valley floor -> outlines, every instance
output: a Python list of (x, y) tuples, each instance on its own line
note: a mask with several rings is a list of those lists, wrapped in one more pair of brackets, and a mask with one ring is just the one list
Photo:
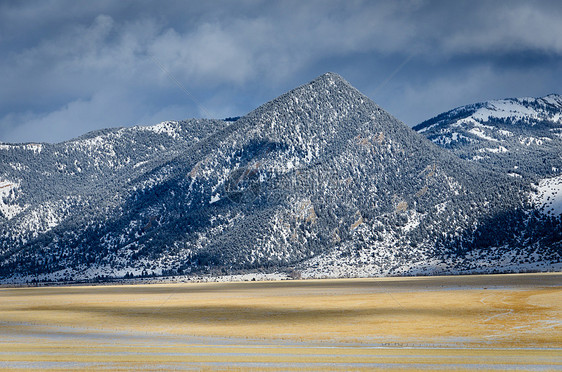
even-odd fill
[(375, 369), (446, 370), (562, 370), (562, 273), (526, 274), (288, 281), (66, 287), (0, 288), (0, 369), (107, 370), (201, 369), (224, 370), (371, 370)]

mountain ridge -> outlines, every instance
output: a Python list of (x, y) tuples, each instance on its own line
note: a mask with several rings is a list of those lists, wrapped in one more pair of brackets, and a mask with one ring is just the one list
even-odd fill
[(538, 98), (523, 98), (495, 100), (458, 107), (414, 126), (414, 130), (424, 135), (434, 143), (451, 151), (462, 158), (517, 177), (529, 177), (536, 181), (541, 178), (558, 175), (562, 166), (560, 151), (562, 144), (562, 96), (554, 94)]
[[(555, 241), (560, 226), (535, 211), (528, 200), (531, 184), (484, 165), (468, 162), (437, 146), (390, 115), (337, 74), (327, 73), (282, 95), (233, 122), (196, 120), (162, 123), (152, 127), (110, 130), (103, 135), (83, 138), (91, 147), (70, 152), (67, 142), (40, 147), (40, 152), (33, 152), (37, 164), (29, 163), (29, 150), (6, 151), (14, 159), (0, 169), (0, 181), (15, 185), (1, 203), (7, 208), (18, 204), (21, 210), (9, 218), (0, 219), (0, 277), (11, 280), (119, 277), (150, 272), (157, 274), (235, 273), (250, 270), (301, 270), (305, 276), (388, 275), (485, 271), (509, 252), (511, 259), (505, 264), (514, 266), (540, 252), (540, 262), (560, 263), (559, 251), (544, 239)], [(91, 160), (80, 179), (94, 180), (96, 186), (84, 194), (73, 189), (72, 178), (87, 156)], [(49, 196), (31, 197), (42, 188), (30, 178), (53, 181)], [(54, 177), (40, 173), (49, 168), (69, 180), (63, 188)], [(512, 227), (496, 232), (499, 221)], [(541, 234), (543, 226), (554, 227), (553, 233)], [(53, 163), (55, 168), (42, 167), (42, 162)]]

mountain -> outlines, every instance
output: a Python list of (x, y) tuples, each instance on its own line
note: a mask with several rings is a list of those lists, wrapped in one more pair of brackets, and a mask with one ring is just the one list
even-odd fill
[(533, 186), (525, 179), (463, 159), (433, 143), (398, 121), (336, 74), (328, 73), (267, 103), (235, 121), (194, 120), (95, 132), (71, 141), (58, 144), (1, 145), (0, 185), (2, 194), (0, 225), (0, 276), (5, 282), (51, 279), (81, 279), (149, 274), (164, 275), (213, 273), (230, 274), (253, 270), (299, 272), (305, 277), (367, 275), (400, 275), (517, 270), (545, 270), (560, 266), (561, 220), (538, 211), (532, 201)]
[(436, 144), (452, 151), (461, 158), (482, 164), (493, 169), (502, 171), (514, 177), (528, 176), (534, 179), (562, 174), (562, 96), (553, 94), (540, 98), (525, 98), (496, 100), (464, 106), (441, 114), (414, 127), (419, 132)]
[(535, 192), (530, 195), (531, 200), (542, 213), (553, 216), (560, 216), (562, 212), (562, 96), (554, 94), (539, 98), (515, 98), (491, 101), (464, 106), (441, 114), (414, 127), (414, 129), (438, 145), (451, 151), (462, 158), (500, 172), (504, 172), (510, 176), (523, 178), (534, 185)]

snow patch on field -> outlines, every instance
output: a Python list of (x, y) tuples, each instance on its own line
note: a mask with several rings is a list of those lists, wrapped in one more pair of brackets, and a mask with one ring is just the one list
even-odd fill
[(301, 277), (306, 279), (368, 277), (431, 275), (487, 274), (502, 272), (506, 273), (543, 272), (554, 272), (562, 270), (562, 263), (545, 260), (538, 253), (528, 254), (514, 251), (506, 252), (504, 246), (472, 251), (463, 257), (445, 258), (431, 258), (422, 253), (417, 259), (411, 260), (408, 264), (400, 266), (386, 264), (392, 257), (392, 251), (381, 246), (368, 252), (368, 256), (374, 256), (378, 258), (365, 261), (351, 258), (337, 257), (328, 253), (312, 258), (304, 263), (301, 273)]
[[(109, 283), (116, 284), (156, 284), (177, 283), (210, 282), (239, 282), (262, 281), (276, 281), (294, 279), (286, 273), (279, 272), (273, 273), (264, 273), (260, 272), (220, 276), (214, 275), (181, 275), (154, 277), (151, 276), (141, 277), (142, 268), (137, 268), (127, 267), (116, 269), (108, 265), (87, 267), (82, 270), (64, 269), (49, 274), (29, 275), (15, 275), (2, 281), (2, 284), (9, 285), (19, 285), (40, 282), (44, 284), (54, 284), (58, 283), (65, 284), (76, 282), (95, 281), (99, 278), (105, 278)], [(125, 274), (131, 274), (136, 277), (128, 279), (124, 278)]]
[(562, 176), (555, 177), (542, 179), (537, 186), (537, 192), (531, 195), (531, 198), (535, 207), (545, 214), (556, 216), (562, 215)]

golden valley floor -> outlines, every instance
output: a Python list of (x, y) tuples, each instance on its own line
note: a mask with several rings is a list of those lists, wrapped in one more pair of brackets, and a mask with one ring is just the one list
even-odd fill
[(107, 370), (200, 369), (249, 370), (371, 370), (376, 369), (557, 370), (562, 370), (562, 273), (544, 274), (360, 279), (155, 285), (22, 288), (0, 288), (0, 369)]

